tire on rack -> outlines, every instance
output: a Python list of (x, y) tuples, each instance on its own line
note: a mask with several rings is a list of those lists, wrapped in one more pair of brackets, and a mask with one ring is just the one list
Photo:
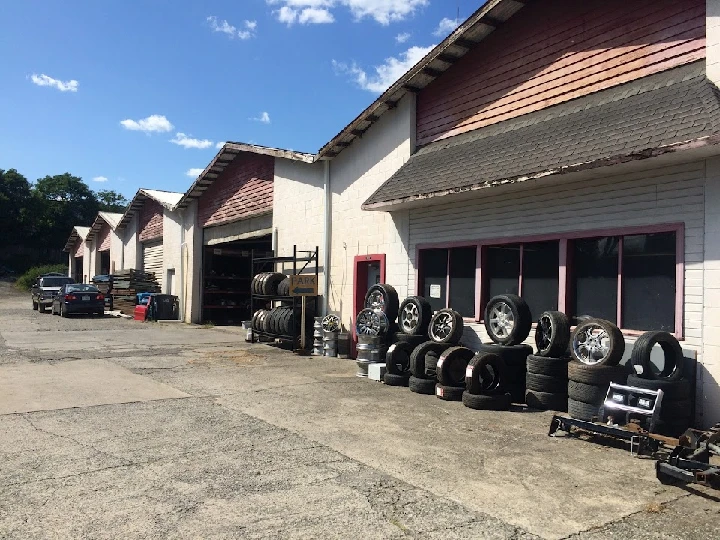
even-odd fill
[(262, 283), (262, 294), (266, 296), (278, 296), (278, 287), (281, 282), (287, 278), (286, 274), (278, 273), (268, 273)]
[(408, 335), (419, 335), (423, 336), (427, 335), (428, 326), (432, 317), (432, 308), (430, 304), (424, 297), (416, 296), (412, 296), (405, 299), (400, 305), (399, 310), (398, 321), (401, 332)]
[(448, 387), (465, 388), (465, 377), (468, 364), (473, 357), (475, 353), (471, 350), (465, 347), (451, 347), (442, 353), (439, 358), (436, 369), (438, 383), (442, 386)]
[(576, 361), (572, 361), (568, 363), (568, 379), (572, 381), (599, 386), (609, 385), (612, 382), (624, 384), (628, 378), (628, 372), (626, 366), (607, 366), (603, 365), (589, 366)]
[(462, 402), (466, 407), (477, 410), (493, 410), (497, 411), (508, 410), (510, 409), (512, 399), (510, 393), (504, 393), (493, 395), (470, 394), (467, 390), (462, 395)]
[[(419, 379), (436, 379), (435, 372), (438, 355), (445, 351), (450, 345), (440, 344), (433, 341), (426, 341), (414, 348), (410, 356), (410, 370), (413, 376)], [(427, 357), (428, 353), (435, 353), (435, 364), (432, 368), (432, 376), (428, 374)]]
[(533, 355), (529, 355), (527, 358), (527, 372), (542, 375), (567, 378), (568, 374), (568, 366), (569, 358), (558, 358), (544, 357)]
[(465, 376), (465, 381), (466, 393), (471, 394), (497, 395), (504, 392), (505, 367), (500, 356), (492, 353), (477, 353), (472, 358), (467, 365)]
[(570, 349), (571, 355), (574, 360), (589, 366), (617, 366), (622, 358), (625, 348), (625, 343), (622, 333), (617, 326), (609, 321), (590, 318), (579, 323), (571, 334)]
[(526, 390), (525, 397), (525, 401), (529, 407), (540, 410), (566, 411), (568, 404), (567, 393), (549, 393), (530, 390)]
[(251, 290), (253, 294), (258, 295), (262, 295), (262, 291), (261, 286), (263, 280), (267, 274), (267, 272), (263, 272), (253, 277), (251, 284)]
[(399, 375), (386, 372), (383, 377), (383, 381), (386, 385), (391, 386), (403, 386), (405, 387), (409, 385), (409, 378), (410, 378), (408, 374), (403, 374)]
[(590, 404), (572, 399), (568, 397), (567, 404), (567, 411), (571, 417), (580, 420), (589, 421), (593, 419), (593, 417), (598, 417), (601, 404), (600, 405)]
[(438, 311), (434, 314), (429, 323), (428, 334), (430, 339), (438, 343), (451, 344), (455, 344), (459, 343), (462, 337), (464, 329), (462, 316), (457, 311), (447, 308)]
[(568, 381), (567, 377), (561, 377), (551, 376), (533, 373), (527, 373), (526, 378), (526, 389), (538, 392), (557, 394), (568, 394)]
[(375, 284), (369, 288), (365, 296), (364, 307), (377, 311), (381, 311), (385, 313), (389, 321), (393, 322), (397, 319), (399, 307), (399, 301), (397, 291), (391, 285), (385, 284)]
[(278, 285), (278, 291), (277, 291), (279, 296), (286, 296), (284, 297), (290, 296), (290, 279), (291, 278), (287, 277), (281, 281)]
[(490, 299), (486, 306), (484, 314), (484, 324), (487, 332), (493, 342), (502, 345), (516, 345), (522, 343), (528, 336), (532, 326), (532, 318), (530, 310), (526, 302), (517, 295), (509, 294), (495, 296)]
[(595, 385), (572, 381), (568, 381), (568, 397), (576, 401), (591, 404), (600, 405), (604, 402), (610, 385)]
[(535, 333), (535, 341), (537, 349), (536, 356), (541, 357), (558, 358), (564, 356), (570, 340), (570, 323), (568, 317), (564, 313), (557, 311), (545, 311), (539, 316)]
[(410, 345), (413, 349), (418, 346), (426, 342), (428, 338), (426, 335), (410, 335), (400, 332), (394, 334), (394, 343), (406, 343)]
[(410, 373), (410, 357), (413, 351), (413, 347), (407, 343), (399, 342), (392, 345), (388, 348), (385, 360), (386, 360), (386, 373), (400, 376), (409, 377)]
[(429, 395), (435, 395), (435, 386), (436, 384), (434, 380), (418, 378), (410, 376), (408, 383), (409, 388), (412, 392), (420, 394)]
[(465, 390), (464, 386), (447, 386), (439, 383), (435, 385), (435, 394), (437, 398), (447, 401), (461, 401), (463, 394)]
[(663, 390), (664, 394), (663, 398), (672, 401), (676, 401), (685, 400), (690, 398), (691, 390), (690, 381), (683, 379), (675, 381), (669, 380), (654, 380), (644, 379), (638, 376), (630, 374), (627, 378), (627, 385), (650, 390)]
[[(682, 349), (677, 339), (668, 332), (655, 331), (642, 334), (635, 343), (631, 353), (630, 362), (638, 376), (646, 379), (679, 380), (683, 377), (684, 359)], [(652, 349), (656, 344), (660, 345), (664, 354), (664, 369), (657, 374), (650, 359)]]

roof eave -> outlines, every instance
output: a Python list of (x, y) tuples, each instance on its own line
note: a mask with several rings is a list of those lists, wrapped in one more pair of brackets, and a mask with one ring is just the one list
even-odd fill
[(494, 187), (525, 182), (551, 176), (556, 176), (634, 162), (682, 152), (697, 151), (699, 157), (720, 153), (720, 134), (717, 134), (634, 152), (546, 170), (518, 176), (482, 182), (459, 188), (444, 190), (386, 201), (371, 203), (366, 202), (361, 205), (362, 210), (371, 211), (382, 211), (389, 212), (399, 210), (436, 199), (459, 194), (475, 192)]

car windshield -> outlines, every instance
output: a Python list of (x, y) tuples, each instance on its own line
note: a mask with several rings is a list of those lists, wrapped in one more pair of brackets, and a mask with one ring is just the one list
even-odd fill
[(41, 287), (60, 287), (64, 285), (69, 283), (73, 283), (74, 279), (67, 277), (43, 277), (41, 280)]
[(70, 293), (73, 292), (80, 292), (99, 293), (100, 291), (95, 286), (82, 284), (78, 284), (76, 285), (70, 285), (66, 287), (66, 292)]

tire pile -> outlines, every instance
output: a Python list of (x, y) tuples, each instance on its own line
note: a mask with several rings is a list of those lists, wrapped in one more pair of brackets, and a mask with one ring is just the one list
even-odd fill
[(568, 317), (563, 312), (553, 311), (546, 311), (541, 314), (538, 319), (535, 333), (536, 353), (527, 357), (527, 368), (525, 402), (532, 408), (544, 410), (567, 411), (568, 399), (568, 364), (569, 360), (567, 350), (570, 339), (570, 325)]
[[(296, 338), (300, 335), (301, 329), (300, 321), (302, 314), (301, 309), (286, 305), (282, 305), (271, 309), (259, 309), (252, 315), (251, 326), (254, 331), (286, 338)], [(252, 279), (250, 288), (253, 295), (268, 297), (268, 301), (278, 297), (288, 297), (290, 293), (290, 278), (284, 274), (275, 272), (265, 272), (257, 275)], [(309, 338), (312, 338), (313, 304), (311, 304), (311, 309), (306, 309), (306, 332)]]

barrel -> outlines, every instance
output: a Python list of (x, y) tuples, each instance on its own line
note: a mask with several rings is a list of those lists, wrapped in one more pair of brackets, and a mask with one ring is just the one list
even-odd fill
[(383, 342), (382, 336), (360, 335), (358, 338), (356, 361), (358, 368), (357, 377), (368, 377), (368, 368), (370, 363), (384, 362), (387, 351), (387, 347)]

